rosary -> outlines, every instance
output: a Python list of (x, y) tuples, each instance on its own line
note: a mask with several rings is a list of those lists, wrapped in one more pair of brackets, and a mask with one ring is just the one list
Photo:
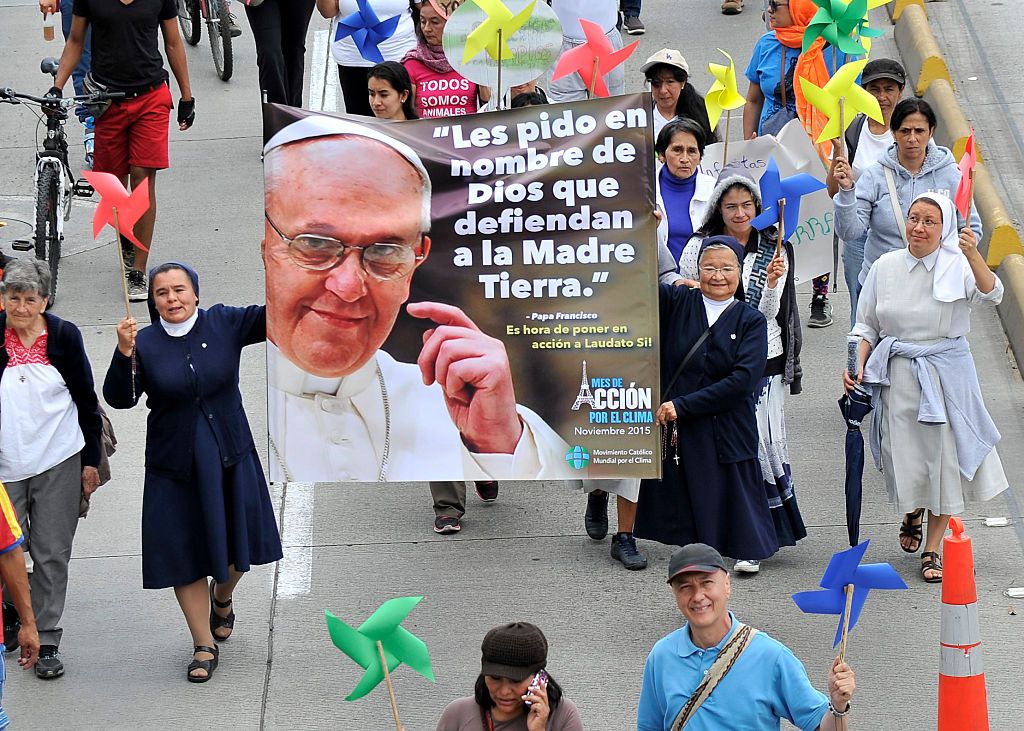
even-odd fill
[(680, 461), (678, 450), (678, 435), (676, 422), (674, 421), (669, 424), (663, 425), (662, 430), (662, 453), (665, 454), (671, 449), (675, 463), (678, 465)]

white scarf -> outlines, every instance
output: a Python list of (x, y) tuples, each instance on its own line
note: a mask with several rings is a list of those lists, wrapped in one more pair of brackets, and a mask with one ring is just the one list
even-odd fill
[(942, 302), (953, 302), (960, 299), (966, 299), (967, 295), (963, 272), (963, 254), (959, 247), (956, 211), (952, 202), (947, 196), (933, 192), (926, 192), (917, 196), (914, 201), (927, 200), (939, 206), (942, 213), (942, 229), (939, 248), (934, 269), (933, 290), (933, 299)]

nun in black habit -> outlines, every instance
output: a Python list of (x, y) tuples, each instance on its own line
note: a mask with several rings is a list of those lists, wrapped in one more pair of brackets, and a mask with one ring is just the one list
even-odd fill
[(665, 436), (663, 479), (642, 481), (634, 530), (635, 536), (677, 546), (701, 541), (734, 558), (762, 560), (777, 552), (779, 544), (764, 492), (758, 456), (758, 437), (754, 395), (767, 360), (767, 331), (765, 317), (742, 300), (740, 264), (744, 249), (732, 236), (714, 236), (704, 239), (699, 256), (700, 290), (664, 284), (660, 286), (661, 366), (667, 398), (655, 414)]

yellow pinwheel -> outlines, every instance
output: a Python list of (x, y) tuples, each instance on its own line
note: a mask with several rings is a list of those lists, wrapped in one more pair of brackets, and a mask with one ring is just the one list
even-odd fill
[(502, 0), (472, 0), (487, 16), (486, 20), (467, 35), (462, 62), (467, 63), (485, 50), (494, 61), (510, 60), (515, 57), (508, 45), (509, 38), (524, 25), (531, 16), (537, 0), (533, 0), (517, 14), (513, 14)]
[[(822, 89), (801, 76), (800, 81), (804, 95), (809, 102), (829, 120), (816, 140), (817, 143), (841, 137), (857, 113), (863, 113), (880, 124), (884, 121), (878, 102), (875, 97), (858, 85), (856, 79), (868, 62), (864, 60), (848, 63), (841, 67)], [(842, 103), (844, 115), (839, 114)], [(841, 116), (845, 116), (841, 125), (840, 121)]]
[(728, 66), (709, 62), (708, 69), (716, 80), (705, 96), (705, 102), (711, 129), (715, 130), (724, 110), (732, 110), (744, 106), (746, 99), (737, 90), (736, 72), (734, 62), (731, 56), (720, 48), (716, 49), (730, 61)]

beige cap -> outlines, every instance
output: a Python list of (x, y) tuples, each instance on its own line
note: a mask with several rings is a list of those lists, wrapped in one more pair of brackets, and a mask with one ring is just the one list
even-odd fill
[(665, 48), (660, 50), (648, 58), (646, 62), (641, 67), (641, 72), (646, 74), (649, 69), (656, 65), (661, 64), (672, 66), (682, 69), (689, 76), (689, 67), (684, 57), (678, 50)]

